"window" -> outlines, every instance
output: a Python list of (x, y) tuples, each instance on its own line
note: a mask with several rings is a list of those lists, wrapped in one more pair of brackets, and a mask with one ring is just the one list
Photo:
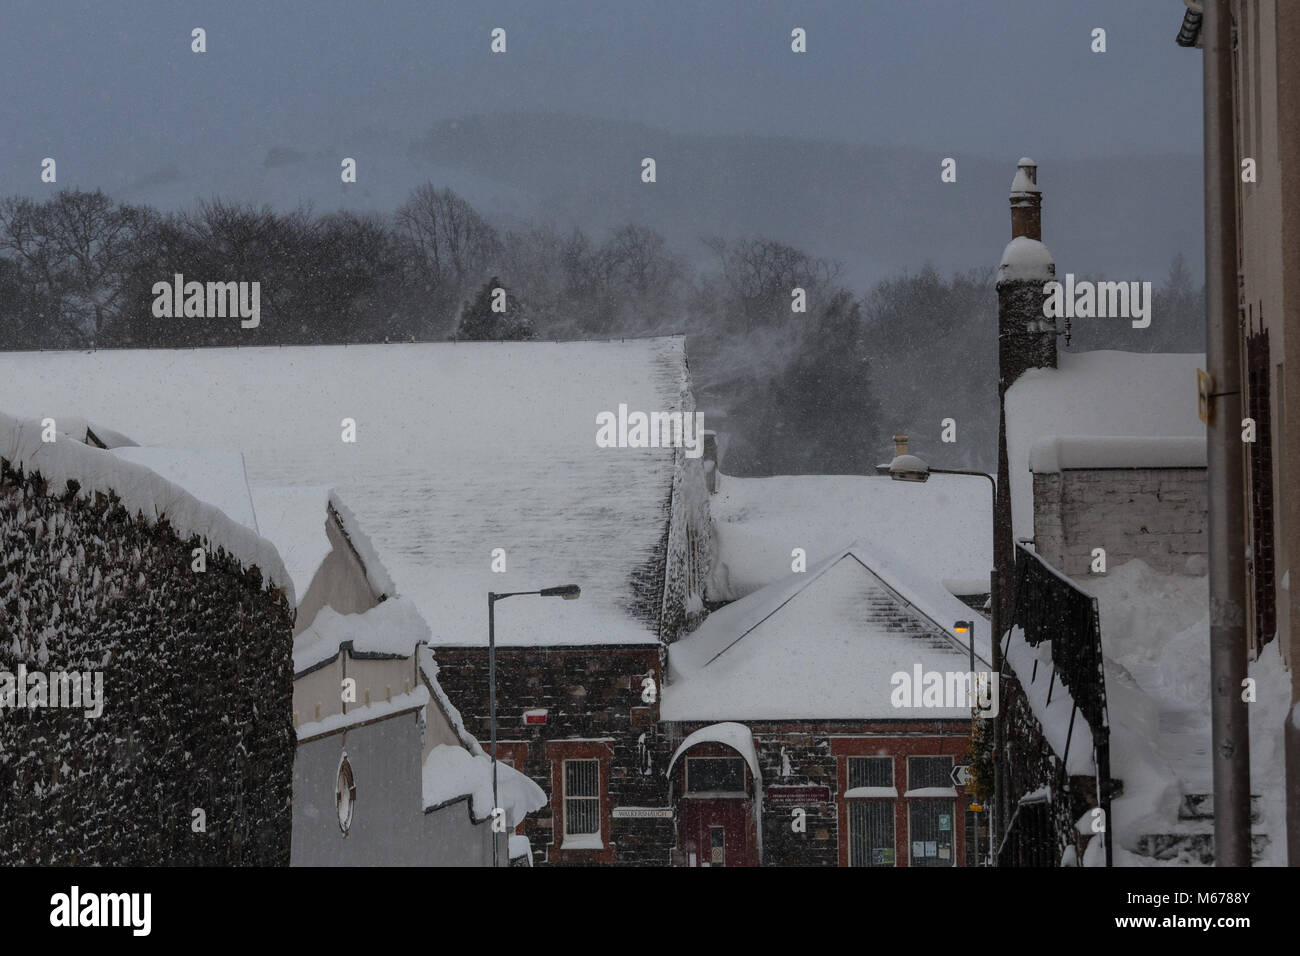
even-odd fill
[(943, 787), (943, 788), (953, 788), (951, 773), (954, 759), (950, 756), (931, 756), (917, 757), (908, 757), (908, 790)]
[(723, 793), (745, 793), (745, 764), (742, 758), (687, 757), (686, 792), (691, 793), (718, 792)]
[(954, 800), (919, 799), (910, 801), (908, 806), (909, 816), (910, 865), (921, 867), (954, 866), (953, 838)]
[(849, 865), (855, 867), (870, 867), (895, 866), (895, 851), (894, 800), (848, 800), (849, 820)]
[(600, 768), (598, 759), (564, 760), (564, 828), (566, 838), (571, 836), (599, 838), (601, 821), (600, 804)]
[(356, 797), (356, 789), (354, 776), (347, 753), (343, 752), (338, 769), (336, 783), (336, 806), (339, 825), (343, 836), (347, 836), (352, 821)]
[(893, 787), (893, 757), (849, 757), (848, 762), (848, 786), (850, 790), (862, 787)]
[[(920, 798), (909, 801), (909, 860), (911, 866), (954, 866), (954, 800)], [(908, 758), (908, 793), (939, 787), (950, 791), (953, 787), (951, 776), (953, 761), (952, 756), (916, 756)]]

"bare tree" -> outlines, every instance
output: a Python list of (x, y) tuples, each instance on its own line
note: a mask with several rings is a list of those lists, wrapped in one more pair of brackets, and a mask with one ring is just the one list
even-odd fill
[(742, 325), (747, 330), (779, 320), (789, 314), (792, 290), (802, 287), (810, 300), (829, 299), (842, 271), (842, 265), (836, 261), (811, 256), (801, 250), (771, 239), (757, 238), (728, 241), (719, 237), (703, 239), (717, 257), (724, 287), (732, 303), (730, 311), (738, 311), (743, 315)]
[(53, 320), (67, 331), (87, 337), (92, 345), (117, 315), (133, 261), (139, 256), (141, 244), (158, 217), (150, 209), (115, 203), (101, 191), (65, 190), (43, 203), (12, 197), (0, 204), (0, 249), (12, 253), (20, 263), (33, 294), (48, 301)]
[(458, 289), (481, 278), (484, 273), (492, 268), (492, 261), (500, 253), (500, 243), (493, 227), (466, 201), (449, 188), (437, 189), (429, 182), (416, 189), (397, 212), (396, 221), (426, 273), (435, 285), (452, 284)]

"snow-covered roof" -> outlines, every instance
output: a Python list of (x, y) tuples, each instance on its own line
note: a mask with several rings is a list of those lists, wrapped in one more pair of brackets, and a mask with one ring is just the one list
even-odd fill
[[(1205, 431), (1197, 412), (1195, 370), (1205, 362), (1202, 353), (1135, 353), (1107, 350), (1077, 353), (1060, 352), (1057, 369), (1031, 369), (1014, 382), (1006, 394), (1007, 442), (1014, 531), (1018, 538), (1033, 534), (1032, 480), (1029, 458), (1036, 441), (1052, 435), (1097, 438), (1161, 438), (1204, 439)], [(1142, 457), (1129, 457), (1133, 467), (1154, 467), (1161, 460), (1157, 445), (1150, 445), (1152, 466)], [(1134, 445), (1116, 446), (1129, 454)]]
[[(410, 344), (271, 348), (0, 353), (0, 405), (40, 418), (50, 408), (89, 408), (146, 444), (243, 451), (252, 486), (327, 485), (337, 489), (371, 539), (399, 592), (412, 598), (432, 626), (434, 643), (462, 644), (486, 642), (485, 592), (534, 589), (575, 582), (583, 589), (579, 601), (543, 601), (525, 596), (497, 604), (496, 636), (501, 645), (655, 642), (654, 625), (631, 612), (639, 597), (636, 587), (659, 562), (677, 454), (670, 448), (601, 448), (596, 445), (597, 415), (626, 406), (643, 412), (680, 410), (691, 398), (683, 337), (614, 342)], [(356, 420), (356, 443), (341, 442), (342, 419)], [(493, 550), (504, 551), (507, 573), (492, 573)]]
[(706, 742), (723, 744), (738, 752), (745, 759), (755, 781), (756, 790), (762, 787), (762, 775), (751, 731), (741, 723), (726, 721), (700, 728), (686, 737), (677, 748), (667, 766), (665, 775), (671, 775), (673, 767), (678, 759), (693, 747)]
[(990, 653), (990, 626), (934, 579), (883, 550), (854, 545), (802, 573), (795, 573), (711, 614), (698, 629), (669, 647), (669, 679), (662, 691), (661, 716), (663, 720), (866, 719), (965, 718), (970, 708), (895, 708), (890, 697), (896, 672), (968, 671), (968, 647), (950, 631), (954, 621), (974, 619), (977, 668), (986, 668)]
[(90, 422), (83, 417), (71, 415), (54, 415), (57, 431), (62, 434), (66, 434), (82, 443), (96, 444), (109, 449), (136, 445), (133, 440), (127, 436), (101, 425)]
[(976, 476), (933, 475), (927, 483), (903, 482), (880, 476), (791, 476), (764, 478), (738, 478), (722, 475), (717, 493), (709, 498), (716, 535), (717, 558), (708, 591), (712, 600), (735, 600), (791, 574), (793, 548), (805, 549), (808, 567), (860, 540), (868, 550), (878, 545), (907, 551), (914, 563), (928, 568), (933, 577), (958, 594), (988, 593), (991, 564), (992, 491), (988, 481)]
[(1147, 437), (1046, 436), (1036, 439), (1030, 450), (1029, 469), (1035, 473), (1053, 473), (1074, 469), (1164, 468), (1205, 468), (1207, 461), (1206, 438)]
[(293, 584), (274, 546), (251, 529), (146, 466), (76, 440), (43, 441), (40, 421), (22, 421), (0, 412), (0, 457), (26, 473), (39, 472), (58, 494), (70, 480), (79, 483), (79, 495), (86, 498), (96, 492), (116, 493), (127, 512), (152, 523), (164, 517), (182, 540), (196, 534), (209, 550), (222, 549), (237, 559), (245, 568), (258, 567), (265, 581), (284, 589), (291, 606), (294, 600)]
[(299, 724), (296, 729), (297, 738), (301, 742), (326, 734), (373, 722), (397, 714), (422, 708), (428, 705), (430, 698), (428, 690), (423, 686), (418, 686), (411, 691), (367, 704), (355, 705), (345, 712), (334, 713), (315, 721)]
[[(492, 761), (487, 754), (471, 754), (462, 747), (444, 744), (432, 748), (425, 760), (423, 770), (423, 800), (425, 809), (430, 810), (469, 794), (471, 816), (477, 823), (490, 818), (493, 810)], [(525, 815), (547, 805), (546, 793), (528, 777), (502, 761), (497, 761), (497, 791), (501, 806), (506, 812), (508, 826), (512, 829), (524, 820)]]
[(408, 657), (415, 653), (417, 645), (429, 637), (429, 626), (409, 599), (397, 597), (383, 601), (363, 612), (343, 614), (328, 606), (322, 607), (309, 627), (296, 636), (294, 642), (294, 673), (299, 675), (335, 657), (343, 644), (349, 643), (353, 657), (377, 656)]
[(367, 581), (375, 595), (380, 596), (392, 595), (398, 593), (398, 589), (387, 569), (370, 537), (365, 531), (353, 511), (346, 505), (337, 491), (331, 490), (328, 497), (328, 507), (337, 517), (339, 527), (344, 533), (363, 565)]
[(248, 485), (243, 457), (239, 452), (131, 446), (112, 448), (111, 453), (124, 460), (131, 461), (149, 468), (203, 501), (216, 507), (238, 523), (260, 533), (259, 527)]
[(326, 530), (330, 489), (323, 486), (301, 486), (297, 487), (254, 487), (250, 489), (260, 532), (275, 544), (293, 581), (299, 601), (305, 596), (316, 573), (332, 549)]

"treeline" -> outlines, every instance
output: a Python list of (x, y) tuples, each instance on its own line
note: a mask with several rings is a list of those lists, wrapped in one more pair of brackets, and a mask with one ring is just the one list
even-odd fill
[[(868, 473), (888, 455), (890, 435), (900, 430), (911, 432), (918, 451), (936, 445), (944, 417), (958, 421), (958, 443), (934, 449), (937, 463), (992, 468), (996, 441), (996, 296), (992, 269), (944, 278), (931, 268), (887, 279), (862, 296), (844, 286), (840, 264), (768, 238), (705, 237), (690, 259), (651, 229), (631, 223), (600, 237), (543, 224), (501, 231), (452, 190), (425, 184), (392, 215), (316, 214), (306, 207), (287, 212), (216, 199), (173, 214), (114, 201), (101, 192), (64, 191), (43, 202), (15, 197), (0, 201), (0, 349), (293, 345), (465, 339), (576, 339), (687, 333), (697, 399), (725, 443), (724, 469), (732, 474)], [(1139, 332), (1122, 323), (1075, 325), (1076, 347), (1183, 351), (1202, 347), (1203, 298), (1179, 258), (1156, 295), (1153, 328)], [(236, 319), (154, 317), (153, 285), (181, 273), (189, 281), (260, 281), (260, 325), (244, 330)]]

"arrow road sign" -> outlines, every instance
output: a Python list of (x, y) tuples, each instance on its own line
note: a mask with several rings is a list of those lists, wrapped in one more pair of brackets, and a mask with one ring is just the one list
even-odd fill
[(950, 773), (950, 777), (953, 783), (954, 787), (965, 787), (970, 781), (970, 765), (954, 765)]

